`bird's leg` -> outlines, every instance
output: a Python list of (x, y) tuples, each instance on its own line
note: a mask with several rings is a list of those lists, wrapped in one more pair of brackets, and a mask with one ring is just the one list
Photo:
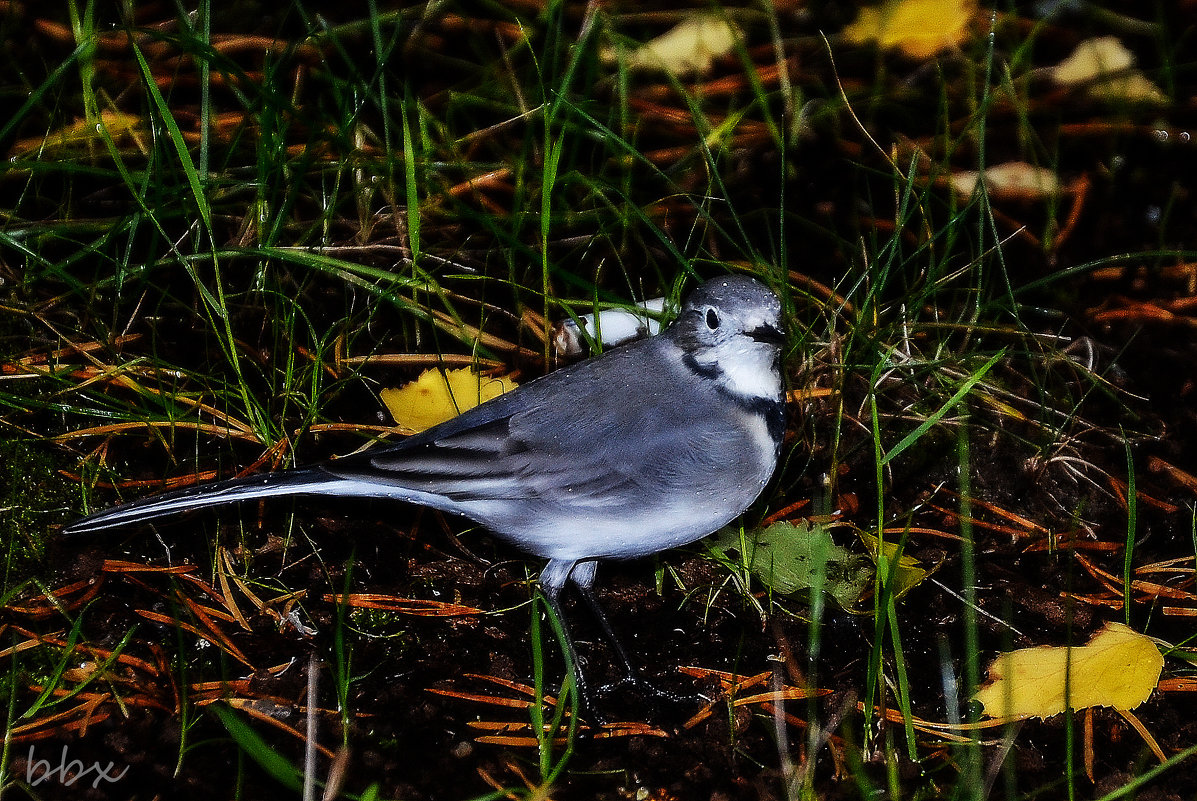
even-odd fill
[(625, 681), (635, 681), (639, 678), (627, 651), (618, 637), (593, 589), (597, 568), (597, 561), (593, 560), (577, 564), (571, 572), (570, 577), (592, 614), (599, 624), (603, 634), (621, 662), (625, 672)]
[(630, 684), (649, 694), (671, 702), (682, 703), (705, 702), (711, 700), (702, 694), (685, 695), (658, 688), (639, 675), (632, 662), (627, 651), (614, 630), (593, 588), (597, 569), (597, 561), (591, 560), (576, 565), (569, 575), (600, 626), (605, 636), (624, 668), (625, 677), (619, 681), (598, 689), (603, 692)]
[[(592, 714), (596, 714), (593, 702), (575, 646), (569, 622), (560, 600), (561, 593), (577, 563), (572, 561), (550, 560), (540, 575), (539, 580), (542, 590), (551, 609), (560, 623), (567, 651), (568, 660), (572, 665), (575, 688), (581, 706)], [(560, 691), (557, 699), (561, 699)]]

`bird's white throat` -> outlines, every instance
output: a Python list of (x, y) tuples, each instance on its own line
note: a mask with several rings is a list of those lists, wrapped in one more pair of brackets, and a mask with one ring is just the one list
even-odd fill
[(695, 361), (702, 367), (713, 371), (714, 377), (726, 391), (747, 401), (779, 399), (781, 391), (781, 379), (777, 364), (777, 348), (754, 341), (737, 340), (713, 346), (700, 354), (695, 354)]

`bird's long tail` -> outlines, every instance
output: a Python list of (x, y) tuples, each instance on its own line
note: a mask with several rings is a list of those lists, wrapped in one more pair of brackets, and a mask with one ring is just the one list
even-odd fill
[(206, 507), (275, 496), (353, 494), (349, 481), (336, 477), (319, 466), (237, 478), (211, 484), (203, 484), (160, 494), (94, 513), (70, 524), (62, 529), (63, 536), (75, 536)]

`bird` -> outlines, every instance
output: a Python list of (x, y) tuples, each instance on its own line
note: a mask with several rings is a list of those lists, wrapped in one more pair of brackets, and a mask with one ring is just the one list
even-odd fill
[(549, 373), (400, 442), (303, 467), (203, 484), (147, 497), (90, 514), (62, 528), (63, 536), (73, 537), (218, 505), (281, 496), (332, 496), (395, 500), (424, 506), (473, 520), (504, 541), (548, 562), (538, 576), (541, 591), (561, 625), (580, 704), (596, 709), (562, 604), (564, 591), (572, 584), (591, 611), (623, 667), (625, 681), (669, 697), (641, 679), (595, 594), (598, 561), (636, 559), (692, 543), (734, 521), (760, 496), (777, 467), (785, 428), (784, 392), (780, 365), (785, 336), (778, 296), (756, 278), (728, 274), (699, 284), (685, 299), (675, 320), (657, 336), (641, 339)]

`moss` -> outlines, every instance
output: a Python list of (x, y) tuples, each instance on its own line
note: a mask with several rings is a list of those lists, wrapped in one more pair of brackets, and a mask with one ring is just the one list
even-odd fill
[(40, 443), (17, 440), (0, 440), (0, 531), (3, 537), (5, 555), (3, 588), (5, 592), (36, 575), (43, 564), (47, 546), (53, 536), (53, 525), (62, 521), (65, 512), (73, 507), (70, 483), (59, 474), (56, 457)]

